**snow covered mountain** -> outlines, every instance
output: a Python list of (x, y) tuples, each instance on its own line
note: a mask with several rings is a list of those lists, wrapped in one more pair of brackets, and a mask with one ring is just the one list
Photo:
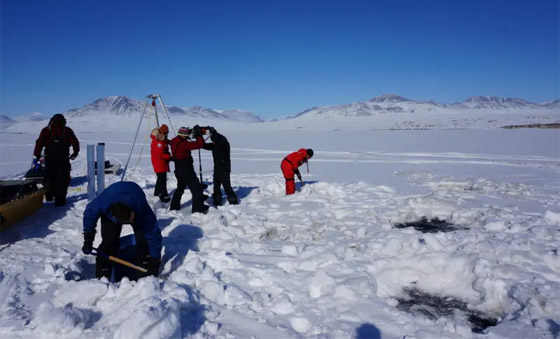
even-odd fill
[(26, 114), (15, 117), (15, 120), (19, 122), (34, 121), (42, 121), (50, 119), (50, 116), (47, 115), (39, 112), (34, 112)]
[(471, 97), (461, 103), (456, 103), (449, 106), (450, 108), (467, 109), (493, 109), (497, 110), (506, 109), (532, 109), (543, 108), (543, 106), (536, 103), (529, 102), (523, 99), (513, 98), (503, 98), (492, 96), (477, 96), (475, 97)]
[[(144, 108), (145, 102), (141, 100), (136, 99), (125, 96), (112, 96), (98, 99), (92, 103), (80, 108), (72, 109), (64, 113), (67, 118), (72, 119), (82, 117), (91, 117), (99, 115), (114, 115), (126, 117), (139, 117)], [(181, 119), (183, 115), (190, 118), (221, 119), (244, 122), (263, 122), (260, 118), (249, 112), (240, 110), (227, 110), (221, 113), (216, 110), (199, 106), (186, 107), (168, 106), (166, 104), (166, 109), (169, 114)], [(157, 105), (158, 113), (162, 110), (158, 100)], [(147, 109), (151, 109), (151, 103), (149, 100)]]
[(123, 116), (130, 116), (134, 115), (138, 116), (143, 110), (144, 103), (142, 101), (124, 96), (112, 96), (98, 99), (92, 103), (80, 108), (71, 109), (64, 113), (63, 114), (69, 119), (86, 116), (93, 116), (103, 114), (111, 114)]
[(413, 100), (394, 94), (385, 94), (366, 101), (362, 101), (350, 104), (319, 107), (313, 107), (286, 119), (307, 118), (319, 118), (364, 117), (390, 113), (456, 113), (459, 111), (470, 110), (474, 111), (481, 110), (485, 110), (497, 112), (516, 111), (526, 111), (560, 109), (560, 100), (539, 104), (516, 98), (502, 98), (490, 96), (483, 96), (471, 97), (462, 102), (449, 105), (444, 105), (433, 100), (425, 101), (419, 101)]
[(0, 128), (6, 128), (17, 123), (18, 122), (14, 120), (9, 117), (4, 115), (0, 115)]
[(263, 120), (259, 117), (250, 112), (244, 110), (236, 109), (228, 109), (223, 111), (220, 113), (228, 118), (228, 119), (243, 122), (263, 122)]

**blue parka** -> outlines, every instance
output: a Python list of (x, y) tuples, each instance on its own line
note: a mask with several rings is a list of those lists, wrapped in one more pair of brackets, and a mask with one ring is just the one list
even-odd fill
[(83, 218), (83, 232), (93, 232), (96, 228), (97, 222), (101, 216), (105, 216), (115, 222), (119, 222), (111, 215), (110, 206), (116, 203), (121, 203), (131, 208), (135, 212), (134, 225), (138, 227), (146, 239), (148, 243), (151, 258), (161, 258), (162, 240), (161, 232), (156, 217), (148, 203), (144, 192), (136, 183), (132, 182), (123, 181), (114, 183), (108, 187), (99, 195), (87, 205)]

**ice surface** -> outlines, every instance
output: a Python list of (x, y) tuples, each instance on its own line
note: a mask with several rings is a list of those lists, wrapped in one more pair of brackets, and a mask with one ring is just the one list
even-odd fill
[[(73, 126), (84, 150), (73, 164), (68, 204), (60, 209), (47, 202), (37, 213), (0, 233), (0, 337), (131, 338), (230, 337), (249, 338), (324, 337), (441, 338), (476, 337), (469, 326), (454, 317), (429, 318), (397, 309), (403, 290), (414, 288), (427, 294), (460, 300), (473, 310), (501, 320), (497, 325), (486, 329), (488, 338), (557, 337), (560, 329), (560, 135), (558, 130), (496, 130), (368, 131), (363, 129), (332, 131), (277, 129), (263, 123), (262, 131), (238, 126), (217, 126), (232, 142), (232, 182), (241, 204), (212, 207), (207, 215), (190, 214), (190, 193), (184, 193), (181, 211), (170, 211), (153, 196), (155, 179), (146, 145), (142, 158), (137, 157), (144, 141), (135, 149), (127, 178), (140, 184), (156, 211), (164, 238), (163, 260), (160, 278), (147, 277), (135, 282), (124, 279), (118, 284), (93, 279), (94, 257), (82, 255), (81, 218), (87, 202), (85, 145), (105, 141), (107, 156), (124, 164), (130, 150), (134, 124), (119, 131), (97, 131), (98, 121)], [(0, 167), (2, 178), (16, 178), (27, 170), (40, 123), (30, 122), (24, 130), (15, 125), (2, 135)], [(284, 181), (279, 169), (281, 158), (303, 146), (315, 149), (309, 172), (300, 168), (306, 184), (292, 196), (284, 196)], [(445, 220), (465, 230), (427, 234), (409, 228), (397, 229), (392, 226), (425, 218)], [(211, 154), (201, 152), (204, 179), (211, 184)], [(167, 181), (171, 192), (177, 185), (171, 173)], [(121, 178), (107, 174), (107, 185)], [(132, 232), (126, 225), (123, 234)]]

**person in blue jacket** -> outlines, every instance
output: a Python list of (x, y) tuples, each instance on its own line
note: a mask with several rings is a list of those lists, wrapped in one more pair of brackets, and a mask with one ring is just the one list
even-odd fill
[[(120, 235), (123, 224), (132, 224), (137, 245), (137, 265), (148, 269), (147, 274), (157, 276), (161, 260), (162, 240), (161, 232), (156, 217), (148, 203), (144, 192), (135, 182), (121, 181), (109, 186), (86, 206), (83, 218), (83, 227), (84, 243), (82, 248), (83, 254), (90, 254), (93, 249), (97, 222), (101, 217), (101, 243), (98, 247), (98, 251), (108, 255), (115, 255), (119, 246)], [(113, 262), (101, 256), (96, 257), (96, 278), (106, 277), (110, 279), (113, 266)]]

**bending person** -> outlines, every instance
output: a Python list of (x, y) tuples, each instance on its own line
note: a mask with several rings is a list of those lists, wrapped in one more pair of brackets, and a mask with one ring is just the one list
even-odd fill
[[(84, 212), (83, 221), (84, 242), (82, 250), (84, 254), (91, 254), (93, 247), (97, 222), (101, 217), (101, 243), (98, 248), (99, 252), (109, 255), (114, 256), (118, 250), (121, 230), (123, 224), (130, 224), (134, 231), (137, 249), (137, 265), (148, 269), (147, 274), (157, 276), (161, 260), (162, 240), (161, 232), (156, 217), (148, 203), (142, 189), (134, 182), (121, 181), (108, 186), (104, 191), (88, 204)], [(105, 277), (110, 280), (113, 267), (113, 262), (101, 256), (97, 256), (95, 278)]]
[(312, 157), (314, 153), (312, 149), (304, 149), (302, 148), (297, 151), (290, 154), (283, 159), (281, 163), (281, 169), (283, 173), (284, 177), (286, 181), (286, 195), (295, 194), (295, 189), (294, 174), (297, 175), (298, 179), (303, 182), (301, 175), (299, 171), (299, 167), (304, 163), (305, 163)]

